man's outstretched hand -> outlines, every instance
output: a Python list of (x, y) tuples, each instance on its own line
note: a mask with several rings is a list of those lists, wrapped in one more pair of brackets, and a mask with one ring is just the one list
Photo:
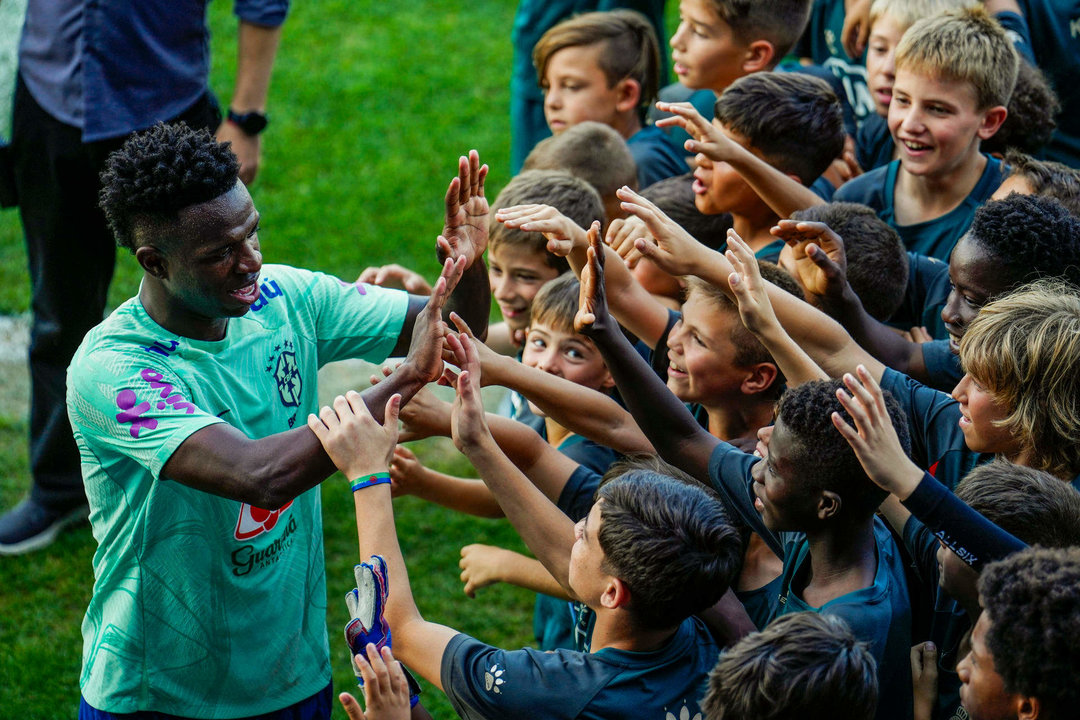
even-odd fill
[(459, 256), (456, 260), (448, 258), (425, 306), (416, 317), (408, 353), (405, 362), (411, 364), (425, 382), (430, 382), (439, 378), (442, 373), (443, 338), (447, 331), (447, 325), (442, 319), (442, 311), (451, 293), (464, 273), (467, 262), (463, 256)]
[(444, 228), (438, 242), (439, 260), (449, 257), (455, 259), (462, 257), (466, 258), (466, 267), (471, 267), (482, 255), (487, 248), (489, 204), (484, 193), (484, 185), (489, 166), (480, 164), (477, 150), (470, 150), (468, 156), (459, 157), (458, 175), (450, 182), (445, 198), (445, 211)]

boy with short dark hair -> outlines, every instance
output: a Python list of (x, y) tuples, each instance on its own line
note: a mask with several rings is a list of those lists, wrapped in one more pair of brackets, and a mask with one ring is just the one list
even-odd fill
[(627, 143), (637, 166), (639, 187), (644, 187), (660, 179), (684, 173), (688, 169), (680, 154), (667, 142), (662, 131), (645, 123), (645, 113), (657, 94), (660, 62), (657, 37), (645, 17), (629, 9), (582, 14), (561, 22), (543, 35), (532, 51), (538, 82), (545, 94), (544, 111), (550, 130), (556, 135), (582, 121), (598, 121), (613, 127)]
[[(765, 166), (765, 171), (781, 174), (805, 186), (812, 184), (842, 150), (844, 138), (839, 100), (824, 81), (797, 73), (755, 73), (733, 83), (716, 102), (713, 143), (698, 143), (693, 146), (697, 151), (694, 189), (698, 209), (707, 214), (731, 212), (734, 227), (761, 258), (775, 262), (783, 245), (768, 233), (779, 217), (745, 177), (745, 165)], [(681, 113), (692, 113), (697, 122), (705, 122), (690, 106), (664, 106)], [(668, 125), (688, 122), (678, 115), (661, 122)], [(812, 143), (805, 142), (808, 136), (816, 140)]]
[[(853, 240), (844, 246), (847, 282), (870, 316), (882, 322), (890, 319), (904, 300), (909, 271), (908, 260), (901, 241), (895, 230), (881, 220), (870, 207), (854, 203), (832, 202), (795, 212), (790, 219), (797, 222), (817, 222), (826, 224), (841, 237)], [(802, 280), (792, 245), (786, 244), (780, 253), (778, 264), (801, 284)], [(831, 314), (835, 311), (829, 300), (805, 288), (807, 300)]]
[(826, 717), (832, 720), (866, 720), (873, 716), (877, 706), (878, 688), (876, 664), (865, 643), (859, 642), (843, 620), (835, 616), (804, 612), (781, 616), (763, 630), (749, 635), (725, 651), (710, 676), (709, 689), (703, 704), (705, 720), (733, 720), (740, 718), (759, 720), (782, 720), (799, 717)]
[(1020, 194), (1045, 196), (1058, 200), (1073, 216), (1080, 217), (1080, 171), (1060, 163), (1047, 160), (1039, 160), (1028, 155), (1015, 152), (1006, 153), (1005, 164), (1009, 167), (1009, 171), (991, 200), (1000, 200), (1015, 192)]
[(981, 9), (971, 8), (920, 20), (907, 31), (896, 50), (896, 76), (889, 105), (889, 125), (900, 159), (852, 180), (837, 191), (835, 200), (861, 202), (874, 208), (883, 219), (898, 230), (908, 249), (943, 260), (969, 225), (975, 209), (993, 193), (1001, 181), (1001, 162), (980, 152), (980, 142), (993, 136), (1007, 117), (1006, 106), (1016, 81), (1018, 57), (1004, 30)]
[(453, 420), (454, 442), (473, 462), (528, 545), (568, 593), (584, 602), (597, 613), (590, 653), (500, 650), (422, 618), (416, 609), (394, 528), (389, 487), (381, 480), (397, 438), (397, 401), (387, 403), (386, 423), (376, 423), (352, 392), (307, 421), (347, 477), (360, 479), (354, 492), (361, 556), (378, 553), (387, 560), (390, 590), (384, 614), (395, 637), (394, 655), (448, 694), (457, 712), (464, 718), (545, 717), (632, 718), (674, 710), (691, 716), (696, 711), (709, 672), (719, 652), (706, 628), (691, 615), (712, 605), (724, 593), (737, 566), (739, 542), (719, 502), (701, 489), (649, 471), (631, 472), (602, 486), (588, 515), (576, 525), (540, 493), (515, 464), (542, 475), (572, 462), (541, 442), (531, 430), (511, 423), (516, 445), (514, 463), (502, 452), (489, 431), (480, 394), (480, 366), (470, 337), (450, 334), (446, 341), (460, 368)]

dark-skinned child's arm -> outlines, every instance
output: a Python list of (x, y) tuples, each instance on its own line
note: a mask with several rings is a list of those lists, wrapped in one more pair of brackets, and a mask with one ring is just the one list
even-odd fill
[(921, 344), (912, 341), (870, 315), (847, 281), (845, 241), (824, 223), (781, 220), (772, 230), (773, 235), (781, 238), (791, 247), (799, 280), (805, 289), (819, 298), (826, 311), (840, 322), (855, 342), (887, 366), (923, 382), (927, 380)]
[[(389, 592), (384, 615), (394, 635), (394, 654), (403, 662), (441, 690), (442, 686), (441, 674), (442, 656), (457, 631), (445, 626), (425, 621), (416, 607), (396, 532), (389, 483), (369, 485), (355, 491), (353, 495), (357, 524), (360, 558), (365, 560), (374, 555), (382, 556), (388, 567)], [(386, 403), (383, 423), (372, 417), (359, 393), (351, 391), (345, 396), (338, 396), (331, 407), (323, 407), (318, 415), (309, 415), (307, 425), (337, 466), (350, 481), (388, 471), (390, 457), (398, 438), (397, 421), (401, 398), (394, 394)]]
[(633, 417), (663, 459), (705, 483), (710, 484), (708, 469), (710, 456), (720, 441), (702, 428), (685, 407), (668, 389), (664, 383), (632, 347), (607, 310), (604, 280), (604, 247), (600, 241), (598, 227), (589, 230), (588, 262), (582, 272), (580, 309), (575, 319), (575, 329), (593, 339), (601, 353)]
[[(445, 340), (457, 357), (457, 364), (461, 371), (453, 380), (457, 393), (452, 414), (452, 433), (455, 445), (465, 454), (492, 491), (507, 517), (531, 551), (557, 581), (573, 598), (568, 579), (570, 553), (575, 537), (574, 524), (522, 472), (502, 451), (489, 430), (480, 392), (480, 363), (472, 340), (467, 334), (450, 335)], [(576, 464), (551, 447), (529, 428), (521, 426), (524, 433), (529, 433), (550, 452), (545, 454), (537, 445), (538, 457), (530, 466), (535, 470), (545, 465), (545, 459), (556, 466), (562, 463)], [(526, 441), (525, 434), (518, 438)]]
[[(196, 431), (179, 445), (162, 468), (162, 477), (211, 493), (267, 509), (276, 509), (327, 478), (335, 469), (316, 437), (306, 428), (302, 427), (253, 440), (227, 423), (217, 423)], [(446, 329), (439, 313), (464, 270), (464, 259), (456, 261), (447, 260), (433, 293), (413, 323), (408, 356), (385, 382), (364, 391), (361, 397), (375, 415), (380, 418), (389, 397), (396, 394), (408, 398), (442, 373), (442, 337)]]

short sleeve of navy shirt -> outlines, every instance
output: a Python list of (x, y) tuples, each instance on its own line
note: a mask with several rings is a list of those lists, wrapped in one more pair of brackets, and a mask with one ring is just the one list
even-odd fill
[(949, 341), (945, 340), (934, 340), (921, 345), (928, 386), (939, 391), (949, 393), (955, 388), (964, 374), (962, 370), (958, 355), (952, 352)]
[(456, 713), (466, 720), (498, 720), (519, 717), (535, 720), (565, 718), (611, 720), (647, 717), (693, 717), (700, 714), (699, 703), (705, 692), (708, 674), (718, 660), (719, 650), (703, 623), (692, 617), (682, 622), (669, 642), (652, 652), (636, 652), (605, 648), (593, 654), (562, 650), (543, 652), (528, 648), (512, 651), (498, 649), (461, 633), (451, 640), (442, 656), (441, 679), (446, 693)]
[(987, 160), (986, 167), (972, 191), (956, 208), (942, 216), (925, 222), (901, 226), (895, 218), (894, 197), (900, 161), (895, 160), (883, 167), (878, 168), (853, 179), (838, 189), (834, 196), (835, 201), (862, 203), (874, 209), (880, 218), (897, 230), (907, 249), (947, 262), (951, 251), (956, 242), (970, 226), (975, 210), (987, 201), (1002, 181), (1003, 169), (1001, 161), (984, 154)]
[(940, 315), (950, 292), (950, 284), (947, 263), (918, 253), (907, 251), (909, 269), (907, 285), (902, 303), (889, 322), (893, 326), (906, 330), (914, 326), (925, 326), (934, 339), (946, 339), (948, 335)]
[(947, 394), (925, 386), (903, 374), (887, 368), (882, 375), (881, 387), (891, 392), (908, 418), (912, 449), (911, 456), (914, 463), (924, 469), (951, 490), (976, 465), (991, 459), (992, 455), (976, 453), (968, 449), (958, 423), (961, 416), (958, 403)]

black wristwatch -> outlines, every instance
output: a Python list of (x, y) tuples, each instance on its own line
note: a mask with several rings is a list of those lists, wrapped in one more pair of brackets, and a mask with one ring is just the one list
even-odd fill
[(227, 115), (228, 121), (233, 123), (239, 127), (244, 133), (250, 136), (255, 136), (262, 132), (268, 124), (268, 119), (266, 115), (257, 111), (251, 111), (241, 114), (237, 113), (230, 108)]

